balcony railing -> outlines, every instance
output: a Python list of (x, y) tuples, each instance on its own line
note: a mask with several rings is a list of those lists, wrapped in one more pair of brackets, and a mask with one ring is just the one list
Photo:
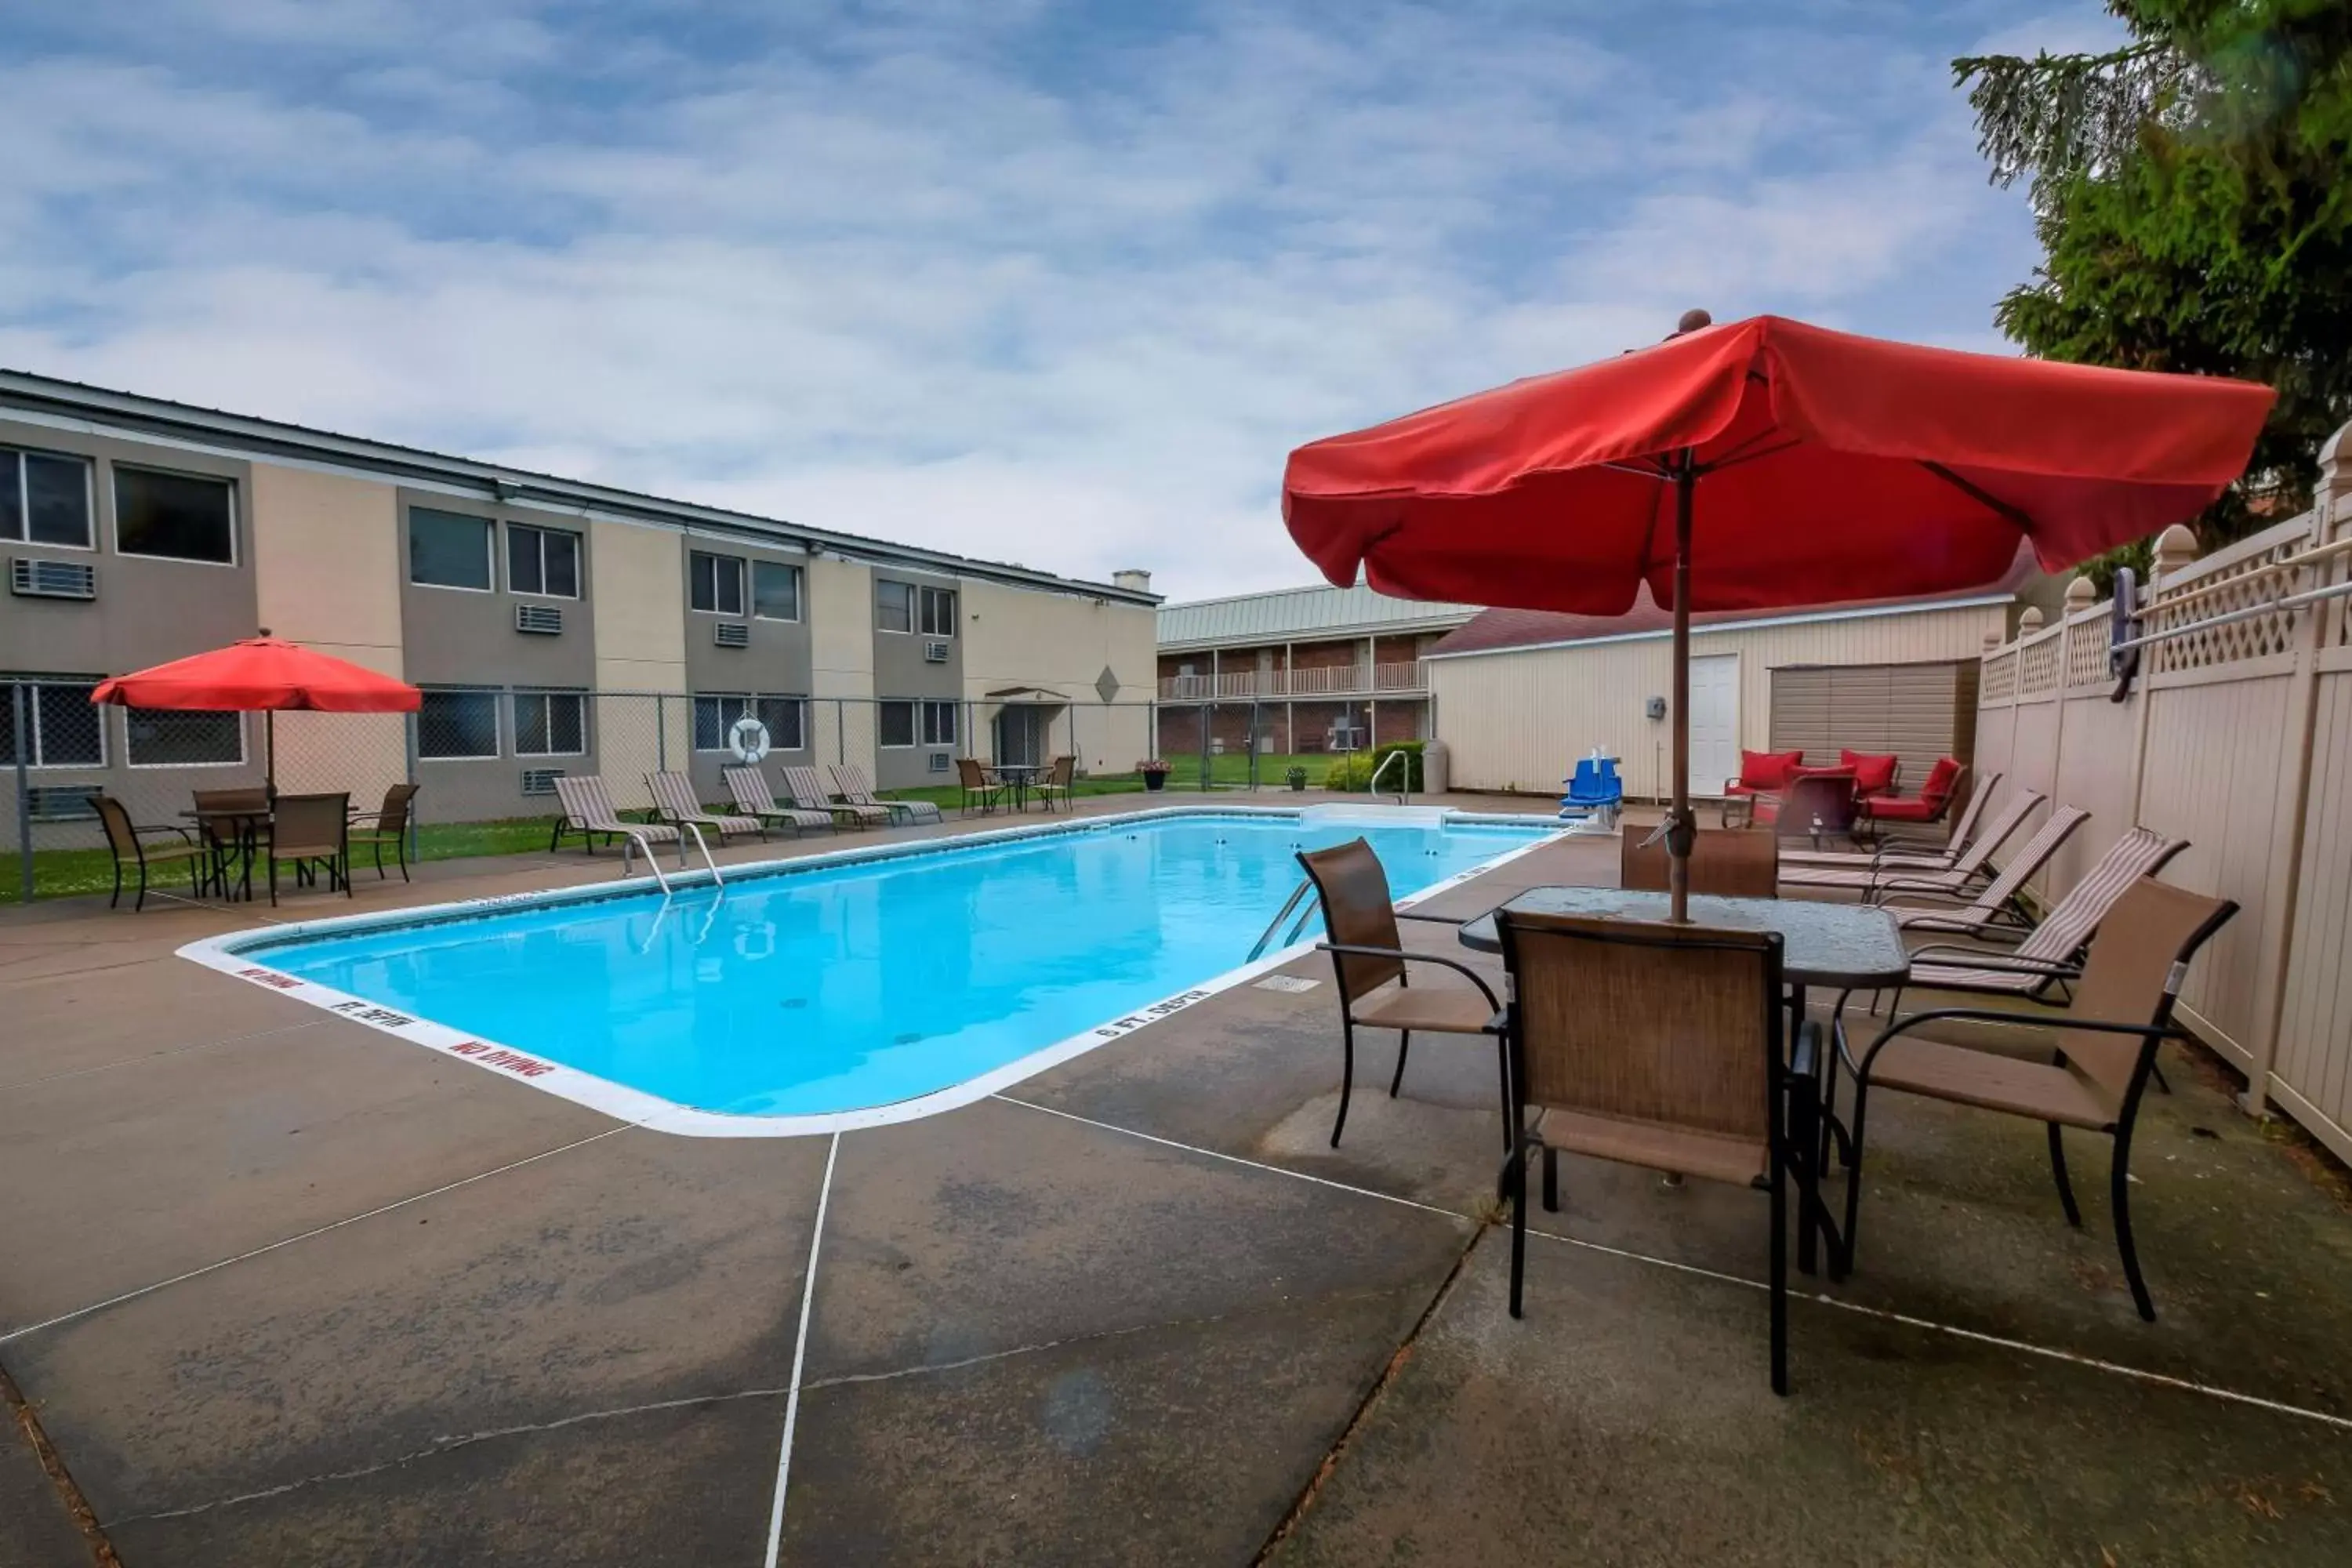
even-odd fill
[(1309, 668), (1286, 671), (1246, 670), (1215, 675), (1162, 677), (1159, 683), (1160, 700), (1173, 701), (1241, 700), (1426, 693), (1427, 686), (1421, 660), (1365, 667)]

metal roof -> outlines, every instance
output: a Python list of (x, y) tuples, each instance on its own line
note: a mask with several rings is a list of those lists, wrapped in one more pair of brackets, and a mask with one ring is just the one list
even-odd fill
[(1479, 612), (1479, 606), (1400, 599), (1381, 595), (1360, 584), (1347, 589), (1321, 584), (1173, 605), (1162, 605), (1158, 616), (1159, 645), (1165, 648), (1446, 629), (1465, 624)]
[(721, 531), (866, 562), (930, 570), (1132, 605), (1158, 605), (1162, 596), (1139, 590), (884, 541), (421, 449), (248, 416), (0, 367), (0, 417), (13, 411), (120, 433), (187, 442), (217, 444), (236, 453), (345, 468), (392, 478), (479, 487), (487, 497), (524, 504), (536, 502), (589, 509), (613, 517)]

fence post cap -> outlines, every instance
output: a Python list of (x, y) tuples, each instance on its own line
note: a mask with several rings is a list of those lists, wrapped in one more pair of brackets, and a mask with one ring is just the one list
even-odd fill
[(2003, 633), (1998, 628), (1989, 627), (1983, 634), (1983, 646), (1988, 649), (1999, 648), (2005, 640)]
[(2028, 604), (2021, 612), (2019, 618), (2020, 633), (2024, 633), (2039, 630), (2044, 623), (2045, 616), (2040, 606)]
[(2096, 589), (2086, 575), (2077, 574), (2068, 583), (2064, 596), (2069, 612), (2078, 611), (2090, 605), (2096, 598)]
[(2177, 523), (2167, 528), (2158, 537), (2153, 548), (2153, 564), (2158, 577), (2179, 571), (2192, 562), (2199, 554), (2199, 542), (2196, 534), (2185, 525)]

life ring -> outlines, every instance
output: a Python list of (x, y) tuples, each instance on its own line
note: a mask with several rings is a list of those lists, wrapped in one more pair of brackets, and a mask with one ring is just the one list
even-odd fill
[(762, 721), (750, 714), (736, 721), (728, 732), (730, 749), (740, 761), (748, 764), (756, 764), (767, 755), (771, 748), (770, 733)]

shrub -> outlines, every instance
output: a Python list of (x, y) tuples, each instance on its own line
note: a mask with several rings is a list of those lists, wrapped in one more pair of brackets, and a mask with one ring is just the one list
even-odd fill
[(1403, 787), (1416, 794), (1423, 790), (1423, 760), (1426, 742), (1417, 741), (1386, 742), (1375, 746), (1370, 753), (1370, 766), (1366, 786), (1390, 755), (1402, 752), (1408, 760), (1400, 768), (1392, 768), (1382, 780), (1383, 789), (1396, 785), (1400, 771), (1404, 776)]
[(1359, 752), (1345, 755), (1334, 761), (1326, 772), (1322, 785), (1325, 789), (1334, 791), (1362, 791), (1368, 787), (1372, 765), (1369, 754)]

